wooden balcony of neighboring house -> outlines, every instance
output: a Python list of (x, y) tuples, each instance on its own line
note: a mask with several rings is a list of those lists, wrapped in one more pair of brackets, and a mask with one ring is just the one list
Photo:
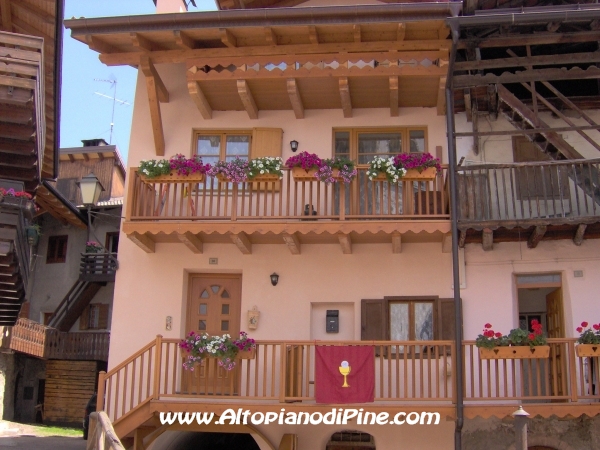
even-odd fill
[[(455, 418), (456, 390), (456, 353), (453, 341), (350, 341), (346, 342), (316, 341), (259, 341), (254, 355), (249, 359), (238, 359), (235, 367), (230, 373), (218, 367), (216, 359), (208, 358), (192, 372), (184, 369), (181, 364), (187, 354), (178, 347), (179, 340), (159, 337), (107, 373), (100, 372), (97, 409), (106, 411), (120, 439), (131, 436), (139, 426), (156, 426), (155, 418), (160, 412), (177, 411), (198, 411), (199, 406), (218, 415), (229, 408), (242, 408), (254, 411), (279, 411), (281, 407), (290, 412), (330, 412), (331, 405), (315, 403), (315, 345), (345, 345), (374, 346), (374, 365), (375, 381), (374, 402), (359, 405), (369, 411), (395, 413), (400, 409), (440, 413), (441, 417)], [(509, 416), (520, 403), (527, 403), (527, 411), (534, 416), (596, 414), (600, 398), (600, 369), (597, 358), (578, 357), (575, 348), (575, 339), (549, 339), (550, 356), (539, 359), (482, 359), (473, 340), (463, 342), (465, 417)]]
[(1, 349), (5, 351), (10, 350), (43, 359), (72, 360), (107, 361), (110, 337), (110, 332), (62, 332), (58, 330), (24, 318), (19, 318), (13, 327), (3, 327)]
[(541, 162), (459, 165), (457, 181), (459, 197), (458, 222), (460, 233), (459, 246), (469, 243), (482, 243), (484, 250), (491, 250), (494, 242), (520, 241), (527, 240), (529, 248), (535, 248), (541, 240), (571, 239), (579, 246), (585, 238), (600, 238), (600, 159), (582, 159)]
[(201, 183), (187, 181), (165, 182), (142, 178), (134, 167), (130, 169), (126, 218), (122, 228), (128, 237), (146, 252), (155, 252), (155, 243), (182, 242), (195, 253), (202, 253), (203, 243), (235, 243), (243, 254), (251, 254), (253, 243), (286, 243), (292, 254), (300, 254), (302, 244), (319, 243), (340, 243), (343, 253), (352, 253), (352, 243), (391, 243), (392, 252), (401, 253), (401, 241), (418, 241), (422, 235), (434, 234), (441, 240), (450, 232), (447, 167), (432, 180), (391, 183), (386, 180), (368, 180), (365, 168), (359, 168), (357, 177), (347, 185), (343, 183), (327, 184), (317, 181), (296, 181), (288, 169), (283, 170), (283, 177), (280, 181), (234, 183), (220, 182), (210, 177)]

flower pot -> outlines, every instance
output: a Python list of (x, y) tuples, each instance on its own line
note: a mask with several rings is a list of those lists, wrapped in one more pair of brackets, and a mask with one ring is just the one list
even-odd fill
[(420, 172), (416, 169), (407, 169), (406, 174), (402, 177), (402, 181), (430, 181), (436, 178), (437, 173), (437, 169), (434, 167), (428, 167)]
[(260, 174), (251, 179), (248, 179), (248, 182), (275, 182), (280, 181), (280, 177), (278, 175), (274, 174)]
[(575, 347), (576, 349), (576, 353), (578, 357), (600, 357), (600, 344), (579, 344)]
[(205, 173), (195, 172), (188, 175), (179, 175), (174, 169), (170, 174), (162, 175), (155, 177), (148, 177), (138, 172), (139, 175), (143, 182), (148, 183), (167, 183), (184, 182), (188, 182), (195, 183), (204, 181), (205, 177)]
[(237, 359), (255, 359), (256, 351), (255, 347), (254, 349), (246, 350), (240, 350), (236, 356)]
[(548, 345), (536, 346), (532, 347), (526, 346), (518, 346), (496, 347), (491, 349), (483, 348), (479, 348), (480, 358), (483, 359), (535, 359), (548, 358), (550, 349)]
[(319, 169), (314, 169), (316, 168), (306, 170), (300, 167), (292, 167), (292, 174), (295, 181), (318, 181), (315, 175)]

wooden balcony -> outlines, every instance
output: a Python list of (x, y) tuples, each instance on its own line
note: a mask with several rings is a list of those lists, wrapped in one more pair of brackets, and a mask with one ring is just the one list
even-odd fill
[(533, 248), (543, 239), (572, 239), (579, 246), (584, 238), (600, 238), (600, 180), (599, 169), (600, 159), (584, 160), (566, 160), (562, 161), (458, 166), (459, 212), (458, 225), (461, 232), (460, 243), (482, 243), (486, 250), (491, 249), (493, 242), (528, 240), (529, 247)]
[[(232, 372), (226, 372), (218, 368), (216, 360), (209, 358), (195, 372), (186, 371), (181, 364), (186, 355), (178, 347), (179, 340), (159, 337), (106, 374), (100, 373), (98, 410), (105, 410), (113, 422), (118, 435), (122, 438), (159, 412), (195, 410), (200, 403), (216, 415), (228, 408), (244, 407), (258, 411), (279, 410), (283, 403), (288, 411), (328, 411), (332, 406), (316, 403), (314, 395), (315, 369), (315, 345), (371, 345), (375, 347), (375, 402), (361, 405), (373, 411), (397, 411), (399, 407), (420, 411), (436, 411), (443, 415), (454, 418), (456, 362), (453, 341), (372, 342), (358, 341), (344, 342), (316, 341), (258, 341), (254, 359), (240, 359)], [(528, 412), (534, 416), (596, 414), (600, 398), (600, 389), (589, 382), (600, 377), (598, 358), (578, 358), (575, 352), (575, 339), (550, 339), (550, 358), (525, 360), (481, 360), (473, 341), (466, 341), (463, 348), (465, 356), (464, 397), (467, 417), (496, 415), (501, 418), (513, 412), (517, 404), (526, 403)], [(203, 376), (213, 371), (220, 375), (211, 379)]]
[(110, 336), (109, 332), (71, 333), (63, 332), (27, 319), (19, 318), (15, 326), (9, 327), (3, 327), (1, 347), (32, 356), (44, 359), (107, 361)]
[(127, 236), (147, 252), (154, 252), (155, 242), (184, 242), (194, 253), (202, 253), (202, 242), (234, 242), (244, 254), (252, 253), (252, 243), (286, 243), (292, 253), (299, 254), (303, 243), (340, 243), (344, 253), (351, 253), (351, 243), (392, 243), (393, 252), (400, 252), (402, 239), (419, 240), (418, 233), (442, 235), (450, 231), (446, 168), (432, 181), (407, 181), (397, 184), (379, 180), (369, 181), (365, 168), (359, 169), (359, 175), (347, 186), (342, 183), (330, 185), (316, 181), (295, 181), (289, 170), (284, 170), (283, 180), (270, 182), (221, 183), (210, 177), (205, 182), (160, 182), (141, 178), (133, 167), (129, 176), (127, 211), (123, 229)]

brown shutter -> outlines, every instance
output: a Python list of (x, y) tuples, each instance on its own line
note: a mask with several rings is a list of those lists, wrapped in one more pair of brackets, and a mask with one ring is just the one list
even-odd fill
[(254, 128), (252, 136), (252, 145), (250, 157), (252, 159), (269, 156), (274, 157), (282, 157), (282, 140), (283, 130), (279, 128)]
[(109, 305), (107, 304), (100, 304), (99, 306), (98, 304), (99, 310), (98, 330), (99, 329), (107, 329), (108, 327), (109, 309)]
[(30, 303), (28, 300), (21, 305), (20, 311), (18, 317), (28, 319), (29, 317), (30, 307)]
[(361, 302), (361, 340), (387, 340), (388, 333), (387, 330), (387, 313), (386, 308), (387, 302), (383, 299), (363, 299)]
[(80, 314), (79, 325), (79, 329), (81, 330), (85, 330), (89, 329), (89, 324), (90, 306), (86, 306), (88, 307), (85, 307), (81, 315)]
[(438, 312), (437, 316), (438, 322), (438, 340), (454, 340), (456, 335), (455, 330), (455, 311), (456, 311), (454, 299), (452, 298), (440, 298), (438, 301)]

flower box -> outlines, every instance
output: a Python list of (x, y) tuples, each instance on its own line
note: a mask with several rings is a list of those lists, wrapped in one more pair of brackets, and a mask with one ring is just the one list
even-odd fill
[(280, 177), (278, 175), (274, 174), (260, 174), (251, 179), (248, 179), (248, 182), (275, 182), (280, 181)]
[(541, 346), (536, 346), (532, 347), (528, 346), (509, 346), (497, 347), (490, 349), (479, 347), (480, 359), (536, 359), (547, 358), (549, 357), (550, 347), (546, 344)]
[(576, 349), (576, 353), (578, 357), (600, 357), (600, 344), (579, 344), (575, 347)]
[(148, 177), (138, 172), (139, 175), (143, 182), (148, 183), (166, 183), (185, 182), (196, 183), (204, 181), (205, 177), (205, 173), (195, 172), (188, 175), (181, 175), (177, 174), (177, 171), (173, 170), (169, 174), (156, 176), (157, 177)]
[(236, 356), (237, 359), (255, 359), (256, 353), (256, 348), (253, 348), (249, 350), (240, 350)]
[(434, 167), (427, 167), (420, 172), (416, 169), (407, 169), (406, 174), (402, 177), (402, 181), (429, 181), (434, 180), (437, 174), (437, 169)]
[(318, 181), (315, 175), (317, 173), (318, 169), (315, 168), (306, 170), (300, 167), (292, 167), (292, 174), (295, 181)]

